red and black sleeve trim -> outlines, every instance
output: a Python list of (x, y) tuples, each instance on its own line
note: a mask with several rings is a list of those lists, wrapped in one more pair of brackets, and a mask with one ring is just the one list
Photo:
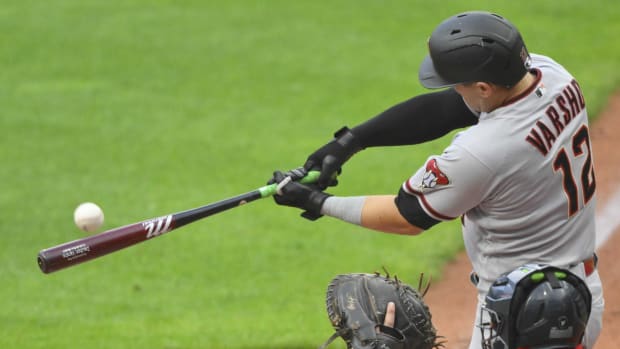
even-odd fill
[(419, 203), (428, 214), (435, 219), (443, 221), (453, 220), (458, 217), (447, 216), (441, 213), (434, 209), (427, 200), (423, 193), (415, 189), (411, 185), (408, 179), (405, 183), (406, 190), (401, 188), (401, 191), (417, 199), (415, 200), (420, 202)]

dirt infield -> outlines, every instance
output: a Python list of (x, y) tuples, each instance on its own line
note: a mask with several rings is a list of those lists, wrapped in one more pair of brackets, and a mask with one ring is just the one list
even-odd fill
[[(462, 349), (468, 347), (475, 307), (476, 290), (470, 283), (468, 278), (471, 266), (464, 251), (456, 257), (445, 269), (443, 279), (433, 284), (426, 298), (433, 315), (433, 321), (440, 335), (446, 336), (446, 349)], [(615, 134), (620, 128), (620, 93), (617, 93), (609, 99), (608, 105), (595, 123), (591, 125), (592, 144), (595, 161), (595, 168), (597, 191), (597, 210), (601, 211), (620, 190), (620, 138)], [(597, 251), (600, 258), (599, 269), (604, 288), (605, 308), (602, 333), (596, 345), (596, 349), (616, 349), (620, 340), (620, 271), (614, 256), (620, 249), (620, 228), (616, 227), (612, 235)], [(596, 229), (608, 228), (600, 226)]]

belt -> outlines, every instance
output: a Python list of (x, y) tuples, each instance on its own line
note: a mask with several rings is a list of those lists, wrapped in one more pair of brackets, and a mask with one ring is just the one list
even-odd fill
[[(581, 262), (584, 266), (585, 276), (587, 277), (589, 276), (596, 270), (598, 262), (598, 257), (595, 252), (591, 257), (586, 259)], [(470, 281), (476, 286), (479, 282), (479, 277), (475, 271), (470, 272)], [(575, 267), (579, 265), (580, 264), (576, 264), (569, 266), (569, 268)]]

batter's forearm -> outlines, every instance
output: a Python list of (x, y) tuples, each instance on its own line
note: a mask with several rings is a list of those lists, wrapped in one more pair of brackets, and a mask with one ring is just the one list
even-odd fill
[(391, 195), (375, 195), (373, 196), (339, 197), (332, 196), (326, 199), (321, 210), (322, 214), (343, 220), (344, 221), (382, 232), (412, 235), (419, 234), (423, 230), (412, 225), (400, 214), (394, 202), (395, 196)]
[(401, 215), (394, 201), (395, 195), (376, 195), (374, 196), (367, 196), (363, 208), (361, 217), (361, 225), (367, 228), (384, 232), (409, 235), (417, 235), (424, 230), (411, 224)]

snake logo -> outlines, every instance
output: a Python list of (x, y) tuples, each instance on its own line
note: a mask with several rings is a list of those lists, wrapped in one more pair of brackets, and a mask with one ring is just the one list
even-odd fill
[(447, 176), (440, 170), (438, 165), (436, 159), (432, 159), (426, 163), (426, 171), (423, 177), (421, 186), (424, 188), (433, 188), (437, 185), (445, 185), (449, 184), (449, 180)]

